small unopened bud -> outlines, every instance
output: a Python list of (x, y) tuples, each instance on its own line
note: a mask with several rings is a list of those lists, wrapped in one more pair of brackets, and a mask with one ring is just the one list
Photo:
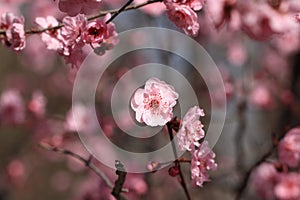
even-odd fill
[(178, 175), (179, 174), (179, 170), (178, 166), (174, 166), (170, 168), (169, 168), (168, 172), (170, 176), (174, 177)]

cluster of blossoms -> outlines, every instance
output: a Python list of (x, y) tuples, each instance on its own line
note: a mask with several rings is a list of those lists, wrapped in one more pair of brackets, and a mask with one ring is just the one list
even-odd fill
[(263, 40), (268, 38), (274, 34), (279, 34), (289, 32), (293, 32), (299, 28), (296, 22), (294, 17), (295, 11), (299, 10), (299, 3), (292, 1), (250, 1), (228, 0), (219, 0), (215, 1), (206, 1), (206, 13), (208, 18), (212, 20), (216, 28), (219, 29), (225, 24), (227, 24), (229, 29), (234, 30), (232, 31), (242, 30), (249, 36), (257, 40)]
[[(179, 128), (177, 135), (179, 149), (183, 151), (188, 150), (191, 154), (191, 176), (194, 185), (202, 187), (203, 183), (209, 180), (208, 170), (214, 170), (218, 167), (214, 160), (215, 154), (210, 148), (207, 141), (199, 142), (199, 140), (203, 139), (205, 135), (203, 128), (203, 125), (199, 119), (199, 117), (204, 116), (204, 111), (197, 106), (190, 108), (184, 117)], [(146, 81), (144, 89), (139, 88), (132, 97), (131, 104), (132, 109), (136, 112), (135, 116), (137, 121), (143, 123), (143, 122), (149, 126), (163, 126), (173, 118), (173, 109), (179, 96), (172, 86), (155, 78), (151, 78)], [(176, 167), (172, 167), (170, 174), (173, 176), (178, 174), (178, 171)], [(148, 169), (155, 167), (151, 165)]]
[(70, 63), (73, 67), (74, 66), (78, 67), (82, 62), (85, 56), (83, 49), (85, 44), (99, 44), (103, 51), (107, 50), (111, 48), (118, 42), (117, 35), (114, 24), (111, 22), (107, 24), (106, 22), (110, 17), (109, 13), (103, 20), (98, 19), (94, 21), (88, 23), (87, 19), (84, 14), (79, 14), (74, 17), (67, 16), (63, 19), (62, 23), (63, 27), (55, 29), (60, 24), (53, 16), (49, 16), (45, 18), (38, 17), (35, 21), (41, 27), (39, 28), (48, 29), (46, 28), (52, 29), (46, 31), (41, 34), (42, 41), (47, 45), (47, 49), (51, 50), (55, 50), (61, 55), (65, 57), (66, 63)]
[(1, 42), (9, 47), (15, 51), (19, 51), (25, 48), (26, 43), (25, 42), (24, 20), (24, 19), (25, 18), (16, 16), (12, 13), (6, 12), (8, 13), (4, 13), (1, 15), (0, 24), (0, 29), (1, 31), (5, 31), (5, 34), (1, 35), (0, 36), (0, 42)]
[(167, 14), (170, 20), (173, 22), (180, 28), (186, 33), (184, 34), (195, 36), (197, 35), (200, 27), (197, 14), (195, 11), (198, 11), (202, 9), (204, 2), (204, 0), (164, 0), (164, 4), (166, 5), (167, 10)]
[(256, 192), (259, 196), (265, 199), (274, 199), (274, 198), (282, 200), (293, 200), (300, 199), (300, 172), (293, 170), (288, 171), (288, 169), (297, 169), (300, 165), (300, 128), (293, 128), (287, 133), (283, 139), (279, 142), (278, 149), (279, 162), (274, 164), (272, 163), (264, 163), (259, 166), (254, 172), (253, 177), (253, 185)]

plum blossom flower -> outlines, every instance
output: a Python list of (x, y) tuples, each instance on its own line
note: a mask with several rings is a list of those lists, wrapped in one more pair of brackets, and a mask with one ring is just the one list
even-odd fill
[(278, 182), (275, 187), (274, 190), (275, 195), (278, 199), (285, 200), (293, 200), (300, 199), (300, 174), (298, 173), (292, 172), (290, 173), (284, 174), (280, 174)]
[(300, 13), (298, 13), (295, 15), (296, 21), (300, 23)]
[(279, 157), (280, 162), (286, 164), (291, 167), (295, 167), (299, 166), (300, 162), (300, 127), (298, 127), (290, 130), (280, 142), (278, 147), (278, 151)]
[(136, 117), (135, 115), (137, 121), (142, 123), (143, 122), (150, 126), (161, 126), (165, 125), (169, 121), (170, 121), (173, 116), (172, 112), (173, 108), (176, 104), (176, 100), (177, 100), (179, 96), (172, 86), (156, 78), (150, 78), (148, 81), (147, 79), (144, 89), (139, 88), (135, 93), (131, 101), (131, 105), (132, 109), (136, 112)]
[(89, 23), (86, 27), (83, 33), (83, 39), (85, 43), (100, 43), (104, 42), (111, 37), (115, 36), (116, 34), (115, 27), (113, 23), (111, 22), (107, 24), (106, 25), (106, 21), (112, 16), (109, 14), (107, 14), (105, 18), (102, 20), (98, 19), (94, 21)]
[(172, 3), (176, 3), (176, 4), (189, 6), (191, 8), (195, 11), (198, 11), (202, 9), (204, 4), (204, 0), (164, 0), (165, 4)]
[(183, 119), (181, 127), (178, 132), (177, 135), (179, 148), (182, 150), (186, 150), (190, 151), (192, 150), (194, 145), (198, 147), (200, 146), (199, 140), (203, 138), (205, 134), (205, 133), (203, 129), (203, 125), (199, 119), (200, 116), (204, 116), (204, 111), (197, 106), (194, 106), (188, 110)]
[(7, 124), (21, 124), (24, 122), (25, 118), (25, 108), (23, 100), (18, 90), (8, 90), (3, 92), (0, 98), (0, 119), (2, 123)]
[(274, 188), (277, 181), (278, 172), (277, 172), (275, 166), (274, 168), (274, 164), (268, 163), (264, 163), (260, 165), (253, 171), (253, 174), (251, 178), (251, 184), (253, 187), (256, 193), (263, 199), (274, 199)]
[(99, 7), (102, 0), (60, 0), (58, 6), (59, 6), (59, 10), (66, 13), (70, 16), (74, 16), (80, 13), (83, 14), (91, 14), (91, 12)]
[(174, 3), (166, 3), (167, 10), (167, 14), (170, 20), (175, 23), (176, 26), (182, 29), (186, 33), (184, 34), (195, 36), (197, 35), (200, 27), (198, 22), (198, 18), (197, 15), (191, 7), (185, 5), (181, 5)]
[(0, 40), (12, 49), (16, 51), (19, 51), (25, 48), (26, 43), (25, 40), (24, 21), (24, 17), (18, 17), (16, 16), (12, 13), (6, 12), (8, 13), (3, 13), (0, 20), (0, 29), (6, 31), (5, 33), (5, 37), (3, 38), (0, 37)]
[(216, 170), (217, 166), (217, 164), (214, 159), (215, 158), (215, 154), (210, 148), (207, 141), (204, 141), (200, 146), (200, 148), (192, 152), (191, 169), (191, 176), (193, 183), (194, 184), (200, 187), (202, 187), (204, 182), (210, 181), (209, 176), (207, 172), (209, 170)]
[[(63, 49), (62, 37), (60, 33), (60, 29), (55, 29), (57, 30), (46, 31), (41, 34), (41, 38), (43, 42), (47, 45), (47, 49), (52, 50), (56, 50)], [(35, 19), (35, 23), (39, 25), (43, 29), (55, 27), (59, 25), (59, 22), (52, 16), (48, 16), (46, 18), (40, 17), (38, 17)]]

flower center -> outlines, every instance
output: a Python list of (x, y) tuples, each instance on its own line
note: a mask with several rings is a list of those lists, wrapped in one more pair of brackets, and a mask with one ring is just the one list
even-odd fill
[(150, 108), (154, 109), (159, 107), (159, 101), (155, 99), (154, 99), (150, 101), (149, 106)]

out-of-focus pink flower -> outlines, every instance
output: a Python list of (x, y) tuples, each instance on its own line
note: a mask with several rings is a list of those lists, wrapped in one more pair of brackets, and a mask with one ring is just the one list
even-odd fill
[(198, 33), (200, 26), (198, 22), (198, 18), (197, 15), (194, 10), (193, 11), (191, 7), (185, 5), (181, 5), (174, 3), (168, 3), (166, 4), (167, 10), (167, 14), (169, 18), (176, 26), (180, 28), (188, 35), (196, 36)]
[(8, 90), (4, 92), (3, 92), (0, 98), (0, 119), (2, 123), (7, 124), (21, 124), (24, 122), (25, 118), (25, 109), (23, 100), (18, 90)]
[[(41, 36), (43, 42), (47, 45), (47, 49), (52, 50), (56, 50), (63, 49), (63, 45), (62, 40), (60, 33), (60, 29), (55, 29), (57, 30), (50, 30), (42, 33)], [(55, 27), (59, 25), (59, 22), (52, 16), (47, 16), (46, 18), (38, 17), (35, 20), (35, 21), (40, 27), (44, 29), (49, 28)]]
[(69, 16), (74, 16), (80, 13), (85, 14), (91, 14), (91, 12), (100, 7), (100, 4), (102, 0), (60, 0), (58, 5), (60, 10), (63, 12), (68, 13)]
[(278, 199), (283, 200), (296, 200), (300, 199), (300, 174), (298, 173), (292, 172), (290, 173), (284, 174), (280, 174), (278, 182), (275, 187), (274, 190), (275, 195)]
[(278, 173), (275, 168), (273, 164), (269, 163), (264, 163), (260, 165), (253, 171), (251, 179), (251, 184), (257, 194), (263, 199), (274, 199), (274, 187), (276, 183), (277, 179)]
[(38, 117), (40, 117), (44, 116), (45, 112), (45, 108), (47, 101), (45, 97), (41, 91), (35, 91), (32, 96), (32, 98), (28, 105), (28, 109)]
[(77, 131), (89, 133), (93, 133), (93, 131), (97, 130), (98, 125), (99, 127), (98, 120), (93, 118), (93, 112), (92, 108), (85, 106), (81, 104), (78, 104), (73, 106), (72, 110), (69, 111), (66, 118), (66, 122), (65, 126), (68, 131)]
[(300, 24), (300, 13), (297, 13), (295, 16), (295, 17), (298, 23), (299, 22)]
[(192, 154), (191, 167), (191, 176), (193, 183), (194, 184), (200, 187), (202, 187), (204, 182), (210, 181), (209, 176), (207, 172), (209, 170), (214, 170), (217, 168), (217, 164), (214, 159), (215, 158), (215, 154), (210, 148), (207, 141), (205, 141), (200, 145), (199, 149), (195, 150)]
[(227, 56), (230, 63), (236, 66), (242, 66), (245, 62), (247, 58), (247, 53), (245, 48), (241, 42), (234, 41), (236, 42), (231, 43), (228, 45)]
[(288, 132), (285, 136), (280, 142), (278, 147), (279, 161), (290, 166), (291, 167), (295, 167), (299, 166), (300, 162), (300, 127), (299, 127), (289, 130)]
[(254, 88), (254, 89), (251, 93), (249, 98), (251, 103), (256, 106), (260, 107), (261, 108), (270, 109), (274, 107), (274, 101), (272, 97), (271, 93), (267, 87), (265, 86), (259, 85)]
[(26, 43), (25, 39), (24, 22), (24, 18), (15, 16), (13, 13), (3, 13), (0, 20), (0, 29), (6, 31), (4, 39), (0, 37), (0, 40), (12, 49), (16, 51), (19, 51), (25, 48)]
[(241, 24), (241, 17), (240, 13), (237, 8), (237, 0), (217, 0), (213, 1), (206, 1), (206, 6), (208, 17), (211, 18), (214, 24), (217, 29), (221, 28), (225, 23), (228, 23), (229, 28), (233, 29), (231, 30), (236, 30), (240, 28)]
[(190, 151), (194, 148), (193, 145), (199, 147), (200, 143), (198, 141), (204, 137), (205, 133), (203, 129), (203, 125), (199, 119), (199, 118), (204, 116), (204, 111), (197, 106), (194, 106), (188, 110), (183, 119), (181, 127), (178, 132), (177, 135), (179, 148), (182, 150), (186, 150)]
[(156, 78), (151, 78), (146, 81), (145, 88), (143, 89), (138, 89), (131, 100), (131, 105), (132, 109), (136, 112), (136, 120), (139, 122), (145, 122), (149, 126), (161, 126), (165, 125), (169, 121), (170, 121), (173, 116), (172, 110), (175, 105), (179, 95), (178, 94), (171, 85), (166, 84), (165, 82), (160, 80)]

